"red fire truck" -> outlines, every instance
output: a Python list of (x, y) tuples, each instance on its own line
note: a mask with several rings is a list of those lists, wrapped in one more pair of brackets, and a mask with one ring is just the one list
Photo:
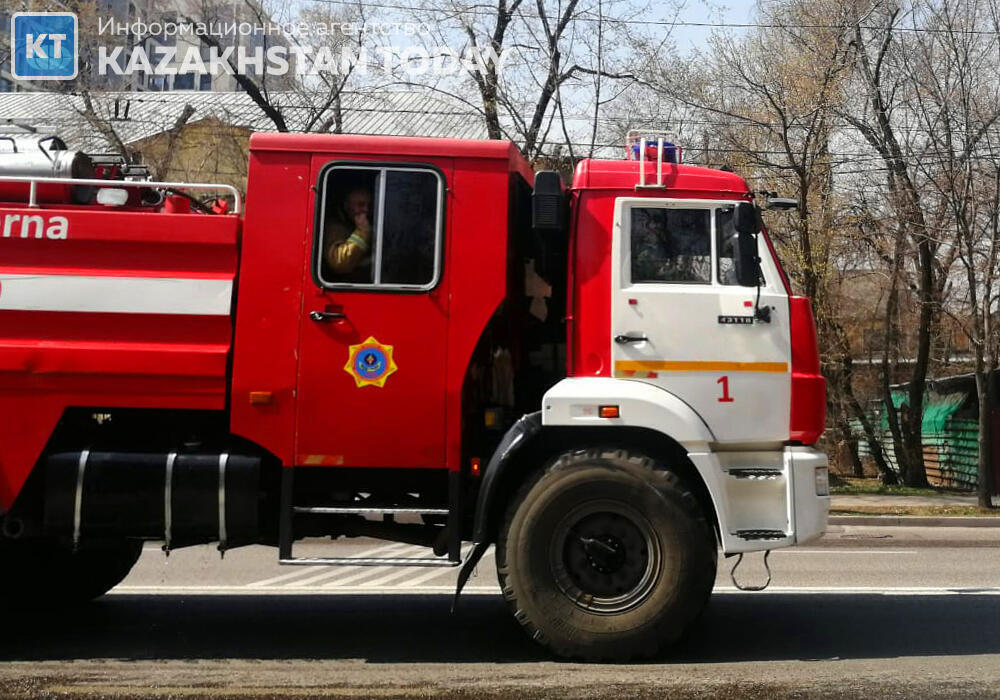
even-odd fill
[[(5, 601), (58, 604), (97, 597), (118, 583), (137, 560), (144, 540), (163, 541), (165, 550), (216, 541), (220, 550), (251, 544), (276, 545), (282, 565), (460, 566), (459, 590), (490, 546), (494, 546), (502, 594), (529, 635), (559, 655), (601, 660), (646, 656), (679, 639), (703, 610), (715, 582), (718, 550), (727, 556), (806, 543), (823, 534), (828, 510), (827, 458), (814, 447), (825, 426), (825, 394), (809, 300), (792, 294), (746, 182), (734, 173), (682, 164), (681, 149), (661, 136), (630, 135), (624, 159), (580, 161), (568, 188), (556, 172), (534, 172), (511, 142), (335, 135), (257, 134), (251, 137), (245, 207), (233, 187), (131, 179), (124, 166), (69, 150), (58, 140), (0, 148), (0, 543)], [(359, 536), (427, 546), (420, 558), (300, 557), (292, 549), (298, 539)]]

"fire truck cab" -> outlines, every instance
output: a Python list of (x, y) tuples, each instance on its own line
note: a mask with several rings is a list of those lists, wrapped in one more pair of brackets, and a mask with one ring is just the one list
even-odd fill
[[(684, 165), (680, 148), (658, 136), (630, 135), (624, 160), (583, 160), (566, 187), (557, 172), (534, 172), (511, 142), (257, 133), (251, 139), (245, 213), (238, 193), (207, 202), (186, 184), (100, 178), (78, 157), (66, 172), (45, 172), (54, 155), (28, 169), (16, 151), (0, 156), (0, 553), (19, 573), (5, 581), (7, 598), (94, 598), (123, 579), (147, 539), (171, 548), (200, 543), (276, 545), (284, 565), (459, 566), (459, 591), (488, 548), (494, 545), (501, 588), (518, 620), (534, 639), (561, 656), (616, 660), (649, 655), (681, 638), (706, 604), (715, 582), (717, 557), (811, 542), (824, 532), (828, 507), (826, 456), (815, 448), (825, 422), (825, 392), (809, 300), (793, 295), (745, 181), (733, 173)], [(293, 545), (302, 538), (358, 536), (427, 545), (426, 557), (297, 557)]]

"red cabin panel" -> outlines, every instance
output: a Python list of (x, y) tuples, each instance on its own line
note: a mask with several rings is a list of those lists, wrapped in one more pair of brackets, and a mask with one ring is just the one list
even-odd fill
[[(309, 159), (308, 153), (256, 148), (261, 136), (255, 134), (251, 139), (246, 218), (242, 242), (236, 319), (231, 404), (231, 427), (234, 432), (256, 442), (276, 455), (285, 464), (293, 464), (293, 453), (299, 325), (302, 306), (303, 263), (312, 231)], [(259, 396), (258, 403), (250, 403), (251, 392)]]
[[(510, 142), (317, 135), (259, 134), (252, 137), (248, 201), (236, 327), (232, 406), (232, 430), (270, 449), (286, 465), (459, 468), (461, 449), (461, 390), (470, 356), (483, 330), (506, 294), (507, 196), (511, 171), (533, 182), (532, 171)], [(434, 167), (445, 176), (444, 254), (440, 280), (431, 291), (407, 292), (320, 286), (313, 275), (316, 186), (322, 168), (332, 163)], [(359, 385), (345, 368), (352, 348), (371, 338), (392, 349), (396, 368), (381, 386)], [(343, 313), (344, 317), (328, 322), (312, 321), (312, 311)]]

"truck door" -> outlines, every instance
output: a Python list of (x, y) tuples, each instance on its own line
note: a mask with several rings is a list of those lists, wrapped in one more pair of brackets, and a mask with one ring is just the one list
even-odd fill
[(445, 458), (445, 374), (448, 307), (447, 280), (444, 273), (445, 195), (452, 168), (450, 161), (425, 165), (317, 161), (314, 165), (316, 190), (312, 249), (302, 309), (296, 419), (295, 458), (298, 465), (369, 467), (443, 467)]
[(760, 240), (763, 279), (758, 306), (770, 308), (770, 322), (754, 319), (757, 289), (737, 285), (732, 202), (635, 198), (621, 198), (616, 202), (612, 274), (612, 356), (614, 377), (656, 384), (682, 399), (701, 415), (719, 442), (788, 440), (790, 413), (790, 340), (787, 295), (764, 242)]

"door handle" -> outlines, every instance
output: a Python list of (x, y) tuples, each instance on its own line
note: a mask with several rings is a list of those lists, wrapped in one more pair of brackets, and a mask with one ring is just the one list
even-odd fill
[(311, 311), (309, 315), (310, 319), (315, 322), (324, 322), (332, 320), (346, 319), (346, 314), (340, 312), (318, 311)]
[(614, 341), (619, 344), (642, 342), (648, 341), (648, 337), (644, 335), (633, 336), (631, 335), (617, 335), (614, 337)]

